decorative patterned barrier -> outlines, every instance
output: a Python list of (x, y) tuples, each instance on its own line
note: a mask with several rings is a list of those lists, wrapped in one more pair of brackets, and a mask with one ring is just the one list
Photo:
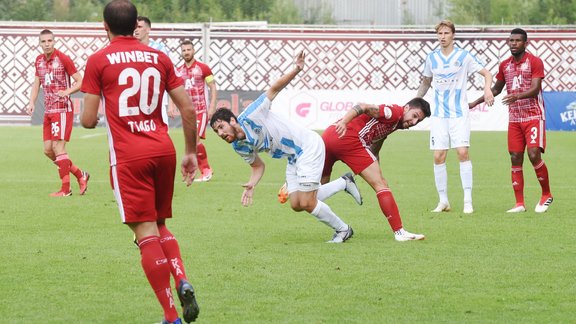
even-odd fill
[[(307, 52), (306, 71), (289, 86), (294, 90), (374, 90), (415, 91), (419, 85), (423, 62), (426, 54), (438, 46), (432, 26), (416, 29), (317, 29), (305, 27), (287, 27), (271, 26), (237, 27), (210, 26), (194, 24), (154, 24), (152, 38), (165, 42), (171, 51), (171, 59), (180, 65), (179, 42), (186, 38), (196, 40), (197, 59), (210, 63), (220, 90), (236, 92), (263, 90), (291, 66), (293, 57), (300, 49)], [(29, 99), (29, 90), (34, 78), (33, 61), (40, 52), (38, 45), (38, 32), (47, 27), (55, 33), (57, 48), (70, 55), (81, 70), (90, 54), (106, 45), (108, 41), (101, 24), (87, 23), (81, 24), (0, 22), (0, 64), (2, 71), (0, 82), (0, 123), (29, 123), (30, 117), (25, 114), (25, 107)], [(545, 91), (570, 91), (576, 89), (576, 30), (558, 30), (540, 27), (525, 27), (529, 34), (529, 50), (543, 59), (547, 75), (543, 85)], [(457, 31), (457, 44), (471, 51), (487, 64), (487, 68), (494, 73), (501, 59), (509, 56), (506, 39), (512, 27), (493, 28), (469, 28)], [(470, 86), (472, 90), (479, 90), (483, 79), (472, 76)]]

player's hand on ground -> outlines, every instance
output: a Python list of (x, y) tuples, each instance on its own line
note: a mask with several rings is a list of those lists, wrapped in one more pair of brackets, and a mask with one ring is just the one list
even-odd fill
[(251, 206), (253, 202), (254, 186), (248, 183), (241, 185), (245, 188), (244, 189), (241, 200), (242, 205), (245, 207)]
[(335, 124), (335, 128), (337, 135), (338, 133), (339, 138), (341, 138), (345, 135), (346, 131), (346, 123), (345, 123), (341, 120)]
[(187, 184), (185, 185), (190, 186), (193, 182), (196, 175), (196, 173), (198, 169), (197, 158), (196, 154), (188, 154), (184, 155), (181, 166), (181, 170), (183, 178), (183, 181)]
[(305, 57), (304, 51), (302, 51), (296, 56), (295, 60), (295, 64), (296, 66), (300, 71), (304, 69)]

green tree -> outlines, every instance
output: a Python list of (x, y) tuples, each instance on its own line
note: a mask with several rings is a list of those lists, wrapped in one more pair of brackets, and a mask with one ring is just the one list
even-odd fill
[(576, 0), (526, 0), (522, 1), (496, 0), (449, 0), (451, 6), (450, 17), (456, 24), (483, 24), (496, 25), (500, 24), (539, 25), (547, 25), (572, 24), (576, 23)]

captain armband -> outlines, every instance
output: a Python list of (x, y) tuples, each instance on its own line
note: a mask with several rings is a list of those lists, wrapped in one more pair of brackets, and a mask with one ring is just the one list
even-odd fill
[(362, 107), (361, 109), (360, 105), (357, 104), (353, 106), (352, 109), (354, 109), (356, 111), (357, 115), (358, 116), (362, 114), (363, 112)]

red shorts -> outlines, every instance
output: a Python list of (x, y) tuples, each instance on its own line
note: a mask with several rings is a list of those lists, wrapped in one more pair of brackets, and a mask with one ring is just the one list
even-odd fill
[(526, 147), (540, 147), (543, 153), (545, 150), (546, 143), (545, 120), (532, 120), (525, 122), (510, 122), (508, 128), (508, 148), (509, 152), (524, 152)]
[(203, 112), (197, 112), (197, 132), (198, 136), (202, 139), (206, 139), (206, 131), (208, 123), (208, 115), (206, 110)]
[(357, 175), (377, 160), (377, 159), (370, 149), (361, 142), (357, 133), (350, 132), (350, 130), (347, 131), (344, 137), (338, 139), (338, 135), (335, 130), (335, 126), (331, 125), (326, 129), (322, 135), (323, 140), (325, 144), (326, 152), (324, 167), (322, 174), (323, 177), (331, 174), (333, 166), (339, 160), (346, 164)]
[(176, 165), (176, 155), (168, 155), (170, 156), (155, 157), (146, 159), (142, 159), (112, 166), (110, 176), (112, 185), (123, 223), (150, 222), (156, 222), (163, 219), (172, 217), (172, 202)]
[(43, 126), (43, 141), (55, 141), (62, 140), (69, 141), (71, 135), (73, 124), (74, 112), (65, 112), (63, 113), (47, 113), (44, 115)]

